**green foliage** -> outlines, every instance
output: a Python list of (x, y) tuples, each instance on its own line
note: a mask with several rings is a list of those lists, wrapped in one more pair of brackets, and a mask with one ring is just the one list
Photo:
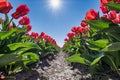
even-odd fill
[(86, 59), (80, 56), (82, 55), (79, 54), (75, 54), (66, 59), (66, 61), (71, 62), (76, 62), (81, 63), (87, 65), (91, 63), (91, 62)]
[(31, 52), (27, 52), (22, 55), (23, 59), (22, 60), (24, 61), (24, 65), (27, 65), (38, 61), (39, 60), (39, 56), (35, 53)]
[[(13, 22), (12, 21), (13, 20), (12, 18), (9, 22), (9, 19), (7, 15), (5, 15), (5, 21), (2, 22), (2, 28), (0, 32), (0, 72), (3, 71), (8, 74), (5, 75), (8, 75), (9, 74), (9, 72), (15, 73), (20, 70), (23, 70), (27, 68), (27, 69), (33, 64), (34, 64), (42, 58), (51, 54), (57, 53), (60, 49), (55, 45), (45, 40), (40, 39), (36, 39), (36, 40), (31, 37), (26, 36), (26, 27), (19, 28), (21, 27), (15, 26), (17, 25)], [(13, 28), (9, 29), (8, 30), (8, 26), (9, 26), (11, 22), (13, 26)], [(41, 53), (43, 54), (38, 54)]]
[(109, 28), (109, 23), (107, 21), (103, 21), (101, 18), (101, 20), (97, 20), (93, 21), (88, 20), (84, 21), (91, 25), (91, 27), (94, 27), (96, 29), (104, 29)]
[(40, 50), (40, 48), (37, 44), (30, 42), (27, 42), (23, 43), (15, 43), (7, 45), (7, 47), (8, 47), (10, 51), (12, 51), (16, 50), (20, 48), (33, 48), (33, 47), (39, 50)]
[(12, 29), (8, 31), (1, 31), (0, 34), (0, 40), (3, 40), (9, 37), (15, 33), (15, 32), (19, 29), (15, 28), (13, 29)]
[(107, 46), (108, 42), (108, 40), (106, 39), (99, 39), (101, 40), (91, 41), (93, 40), (86, 41), (89, 43), (88, 47), (92, 50), (96, 50), (97, 51)]
[[(105, 19), (101, 19), (99, 16), (97, 20), (85, 20), (83, 21), (87, 22), (90, 27), (90, 28), (86, 34), (84, 33), (80, 34), (80, 36), (74, 37), (69, 41), (65, 43), (65, 47), (64, 45), (63, 50), (67, 53), (69, 53), (69, 57), (66, 60), (70, 62), (77, 62), (86, 65), (86, 60), (90, 62), (88, 65), (89, 65), (91, 74), (94, 75), (95, 73), (99, 73), (100, 70), (101, 72), (107, 68), (103, 67), (104, 66), (109, 67), (111, 70), (116, 72), (120, 77), (120, 35), (120, 26), (118, 24), (114, 24), (111, 20)], [(106, 4), (110, 10), (115, 10), (120, 11), (120, 5), (119, 3), (111, 2)], [(87, 36), (82, 36), (85, 35)]]
[(112, 43), (105, 47), (102, 51), (109, 52), (115, 51), (119, 51), (120, 49), (120, 42), (115, 42), (113, 43)]
[(99, 54), (93, 61), (90, 65), (90, 66), (94, 66), (95, 65), (100, 61), (103, 56), (104, 58), (104, 54)]
[(37, 43), (41, 49), (40, 52), (40, 56), (44, 58), (45, 57), (52, 54), (56, 53), (60, 51), (59, 47), (57, 47), (53, 44), (47, 41), (41, 40), (40, 39)]
[(0, 54), (1, 55), (3, 56), (0, 56), (0, 67), (4, 67), (3, 66), (11, 64), (17, 61), (20, 61), (22, 58), (22, 56), (19, 56), (15, 54)]
[(106, 4), (110, 10), (116, 10), (120, 11), (120, 4), (114, 3), (115, 2), (111, 2)]

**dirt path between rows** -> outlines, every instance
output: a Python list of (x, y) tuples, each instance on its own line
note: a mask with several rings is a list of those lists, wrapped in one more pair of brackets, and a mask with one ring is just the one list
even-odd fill
[(92, 79), (90, 74), (89, 71), (88, 67), (83, 65), (78, 64), (74, 66), (74, 68), (70, 66), (71, 64), (67, 62), (64, 61), (67, 56), (66, 55), (66, 54), (61, 51), (59, 52), (61, 53), (59, 53), (53, 57), (54, 56), (49, 56), (49, 58), (42, 60), (42, 62), (40, 63), (38, 68), (36, 69), (30, 70), (26, 72), (21, 72), (17, 74), (16, 75), (16, 79), (14, 80), (113, 80), (111, 79), (106, 76), (101, 78), (102, 77), (95, 78), (97, 79)]

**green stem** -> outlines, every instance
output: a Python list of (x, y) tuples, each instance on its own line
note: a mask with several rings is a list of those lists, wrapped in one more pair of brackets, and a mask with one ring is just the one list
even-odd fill
[(109, 33), (105, 33), (109, 41), (112, 42), (112, 40), (108, 34)]
[(110, 61), (111, 61), (112, 65), (120, 77), (120, 73), (117, 68), (113, 60), (112, 60), (110, 56), (107, 56)]
[(4, 26), (7, 26), (6, 32), (8, 29), (8, 27), (13, 20), (15, 18), (11, 18), (11, 19), (7, 25)]

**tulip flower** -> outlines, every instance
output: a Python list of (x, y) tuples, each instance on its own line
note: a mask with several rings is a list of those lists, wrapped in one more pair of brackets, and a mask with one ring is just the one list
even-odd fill
[(24, 16), (19, 22), (19, 24), (23, 25), (27, 25), (30, 24), (30, 19), (26, 16)]
[(28, 5), (22, 4), (18, 6), (16, 10), (17, 11), (13, 13), (12, 16), (13, 18), (18, 19), (20, 17), (24, 16), (28, 14), (30, 10), (29, 9), (27, 6)]
[(0, 13), (6, 14), (13, 8), (11, 4), (12, 3), (10, 3), (5, 0), (0, 0)]
[(97, 19), (98, 15), (98, 12), (93, 9), (89, 9), (91, 10), (87, 12), (86, 15), (85, 19), (88, 20), (93, 20)]

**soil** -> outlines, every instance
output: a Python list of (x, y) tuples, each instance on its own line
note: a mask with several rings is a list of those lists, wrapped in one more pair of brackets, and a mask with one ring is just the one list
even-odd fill
[(17, 73), (15, 79), (8, 79), (11, 80), (120, 80), (120, 78), (118, 78), (114, 77), (114, 78), (108, 75), (96, 76), (94, 77), (96, 78), (92, 78), (90, 74), (88, 66), (86, 66), (81, 64), (75, 63), (71, 63), (73, 64), (64, 61), (67, 56), (66, 54), (61, 51), (61, 52), (53, 56), (50, 56), (46, 58), (39, 62), (39, 65), (38, 63), (37, 68), (32, 68), (32, 70), (24, 71)]

